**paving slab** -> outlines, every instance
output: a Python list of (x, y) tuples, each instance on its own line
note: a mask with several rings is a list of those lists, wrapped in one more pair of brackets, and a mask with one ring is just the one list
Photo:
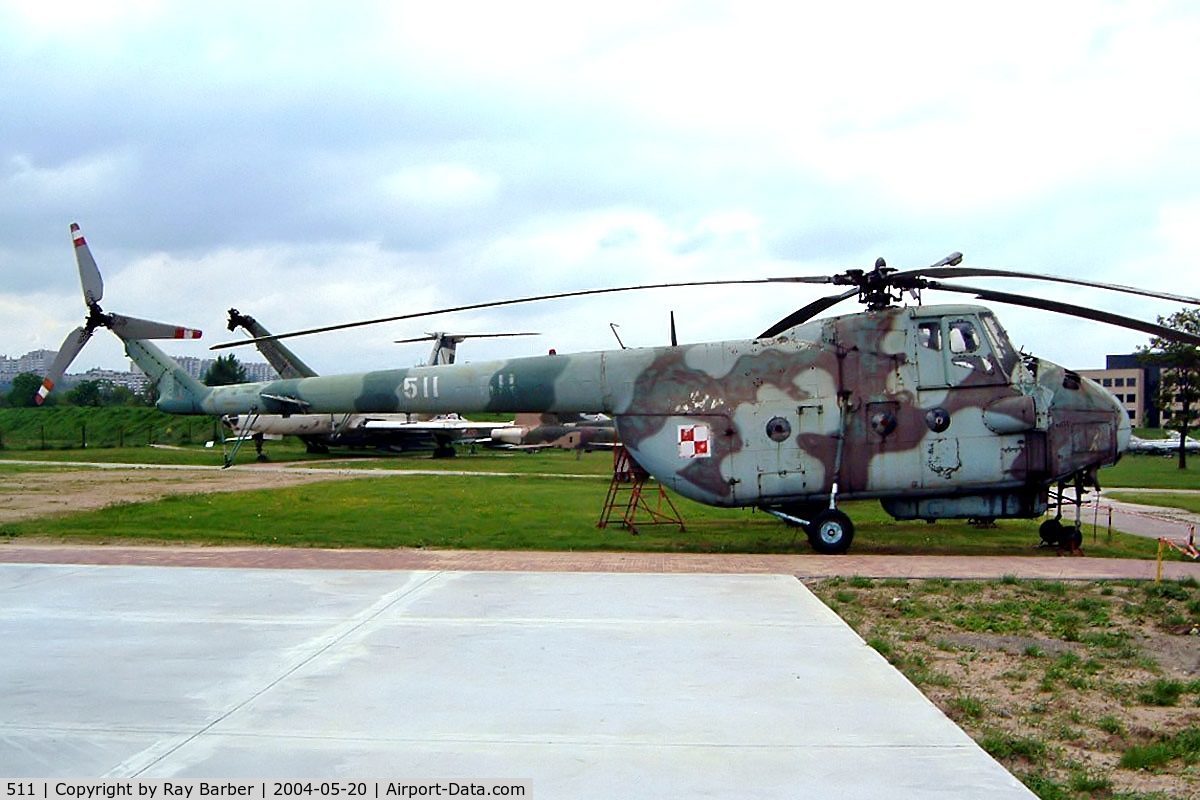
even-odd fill
[(1026, 790), (792, 576), (744, 575), (246, 569), (23, 564), (0, 564), (0, 777), (17, 778), (266, 779), (452, 781), (526, 785), (534, 798), (664, 797), (1031, 798)]

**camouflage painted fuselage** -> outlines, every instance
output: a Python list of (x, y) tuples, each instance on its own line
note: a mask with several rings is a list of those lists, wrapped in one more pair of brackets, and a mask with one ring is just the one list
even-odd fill
[[(880, 498), (889, 512), (903, 518), (1034, 516), (1044, 510), (1047, 485), (1115, 461), (1129, 437), (1129, 420), (1118, 402), (1098, 385), (1049, 362), (1019, 357), (989, 310), (975, 306), (927, 306), (866, 312), (811, 322), (771, 339), (549, 356), (277, 381), (201, 390), (172, 383), (172, 375), (162, 373), (160, 408), (178, 413), (497, 412), (603, 412), (614, 416), (621, 441), (652, 476), (689, 498), (719, 506), (759, 505), (801, 509), (837, 498)], [(156, 363), (143, 342), (128, 342), (130, 357)]]

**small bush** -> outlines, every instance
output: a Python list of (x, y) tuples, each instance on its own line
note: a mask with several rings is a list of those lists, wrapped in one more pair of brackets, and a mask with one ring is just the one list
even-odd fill
[(1047, 745), (1038, 738), (1019, 736), (1004, 732), (992, 732), (981, 738), (978, 742), (989, 754), (998, 759), (1011, 759), (1018, 758), (1036, 764), (1044, 760), (1048, 751)]
[(1137, 694), (1138, 701), (1146, 705), (1163, 706), (1175, 706), (1184, 692), (1186, 687), (1182, 682), (1176, 680), (1162, 679), (1156, 679)]
[(981, 700), (965, 695), (961, 695), (950, 701), (950, 707), (957, 717), (966, 718), (977, 720), (983, 717), (987, 709)]

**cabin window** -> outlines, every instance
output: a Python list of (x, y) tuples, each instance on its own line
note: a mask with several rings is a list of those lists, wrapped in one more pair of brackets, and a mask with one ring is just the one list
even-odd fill
[(919, 342), (921, 347), (936, 351), (941, 350), (941, 329), (938, 321), (920, 323), (918, 327), (919, 335)]

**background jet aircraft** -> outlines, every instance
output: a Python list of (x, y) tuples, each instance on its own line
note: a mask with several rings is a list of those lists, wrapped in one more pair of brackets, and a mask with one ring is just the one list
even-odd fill
[[(327, 453), (329, 447), (372, 448), (399, 451), (433, 449), (435, 457), (454, 456), (454, 443), (487, 442), (494, 431), (507, 429), (507, 423), (487, 423), (468, 420), (454, 413), (425, 417), (409, 414), (295, 414), (259, 414), (227, 415), (222, 421), (240, 437), (253, 437), (260, 454), (262, 437), (296, 436), (304, 441), (309, 452)], [(314, 377), (317, 373), (277, 340), (256, 341), (257, 348), (282, 378)], [(434, 342), (428, 365), (454, 364), (457, 345), (467, 338), (535, 334), (531, 333), (499, 334), (450, 334), (436, 331), (424, 337), (402, 340), (398, 343), (422, 341), (432, 338)], [(240, 327), (255, 338), (270, 337), (271, 333), (252, 317), (232, 308), (228, 312), (228, 329), (233, 331)]]
[(493, 431), (490, 446), (508, 449), (535, 451), (550, 448), (584, 451), (613, 448), (618, 441), (613, 420), (606, 415), (536, 414), (516, 414), (512, 426)]
[[(1131, 436), (1127, 452), (1170, 455), (1177, 454), (1180, 448), (1180, 436), (1178, 432), (1170, 431), (1167, 438), (1161, 439), (1145, 439), (1135, 436)], [(1184, 444), (1185, 449), (1189, 452), (1200, 452), (1200, 441), (1189, 436)]]

